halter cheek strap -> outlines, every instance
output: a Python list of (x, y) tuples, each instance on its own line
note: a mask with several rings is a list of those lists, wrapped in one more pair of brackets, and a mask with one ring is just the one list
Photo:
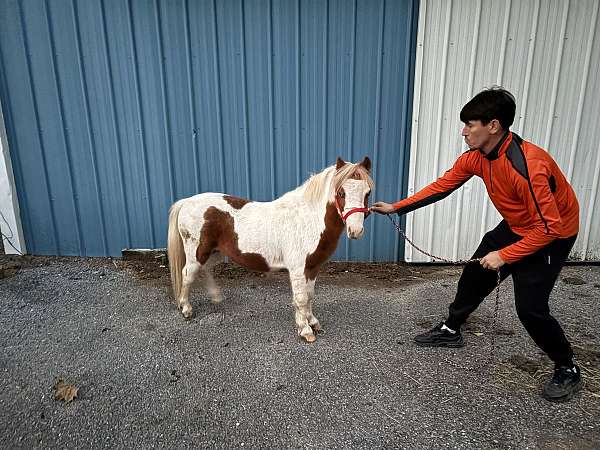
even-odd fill
[(335, 200), (338, 213), (343, 222), (346, 223), (348, 217), (353, 214), (361, 212), (365, 214), (365, 218), (368, 217), (369, 213), (369, 208), (361, 207), (363, 208), (353, 208), (344, 214), (339, 204), (338, 198), (336, 195), (336, 200)]

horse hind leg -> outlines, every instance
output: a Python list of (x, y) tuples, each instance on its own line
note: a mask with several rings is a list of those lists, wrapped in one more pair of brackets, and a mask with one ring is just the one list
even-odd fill
[(221, 303), (223, 299), (223, 296), (220, 288), (217, 284), (213, 276), (212, 269), (224, 259), (222, 254), (218, 252), (213, 253), (202, 267), (204, 273), (205, 279), (205, 286), (211, 299), (211, 302), (215, 304)]

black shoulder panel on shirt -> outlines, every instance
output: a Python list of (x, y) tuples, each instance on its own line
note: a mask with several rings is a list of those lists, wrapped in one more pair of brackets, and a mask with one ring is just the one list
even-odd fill
[(513, 139), (510, 144), (507, 150), (506, 154), (514, 169), (522, 176), (526, 179), (528, 179), (528, 172), (525, 157), (520, 144), (522, 141), (520, 138), (514, 139), (518, 137), (515, 135), (513, 135)]
[(506, 154), (514, 169), (527, 180), (528, 186), (538, 213), (545, 226), (546, 232), (547, 234), (549, 231), (547, 222), (542, 213), (539, 204), (536, 198), (528, 171), (525, 155), (521, 146), (523, 139), (514, 133), (513, 137)]

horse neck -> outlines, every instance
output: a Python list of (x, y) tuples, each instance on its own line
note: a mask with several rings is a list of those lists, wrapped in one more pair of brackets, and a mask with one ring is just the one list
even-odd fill
[(310, 179), (293, 190), (288, 192), (274, 201), (279, 206), (284, 207), (297, 208), (301, 206), (307, 206), (310, 213), (323, 217), (327, 211), (328, 204), (335, 202), (335, 196), (333, 190), (333, 183), (335, 172), (334, 166), (328, 168), (316, 175), (316, 177), (324, 177), (318, 180), (323, 183), (323, 190), (320, 198), (312, 199), (307, 199), (305, 195), (310, 183)]

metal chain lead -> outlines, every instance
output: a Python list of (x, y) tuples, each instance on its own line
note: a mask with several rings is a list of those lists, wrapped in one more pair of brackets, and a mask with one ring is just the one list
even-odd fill
[[(419, 247), (410, 240), (397, 222), (388, 214), (387, 216), (400, 234), (411, 246), (421, 253), (433, 259), (448, 263), (454, 265), (465, 265), (471, 263), (480, 263), (481, 258), (476, 258), (464, 260), (451, 260), (433, 255)], [(499, 310), (500, 300), (501, 271), (497, 269), (496, 297), (495, 299), (494, 312), (492, 318), (492, 329), (496, 330), (496, 323)], [(496, 348), (496, 333), (491, 332), (491, 350), (488, 359), (474, 370), (479, 370), (485, 367), (493, 360)], [(466, 368), (447, 360), (447, 362), (457, 368), (464, 370), (474, 368)]]

